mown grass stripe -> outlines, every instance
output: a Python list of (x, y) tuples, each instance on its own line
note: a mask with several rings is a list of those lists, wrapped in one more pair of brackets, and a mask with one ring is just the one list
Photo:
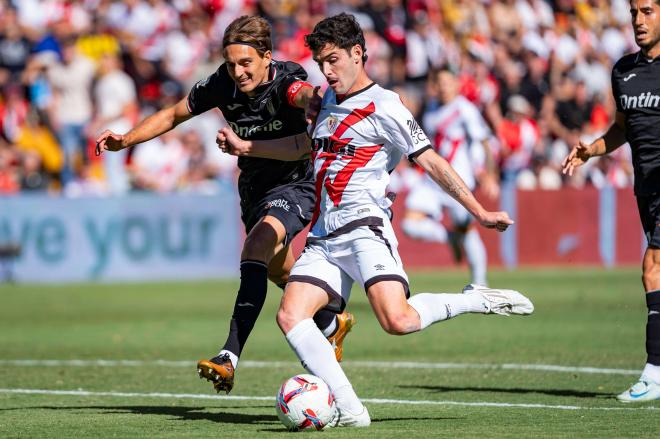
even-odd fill
[[(570, 373), (630, 375), (639, 375), (642, 371), (628, 369), (606, 368), (536, 364), (521, 364), (507, 363), (503, 364), (479, 363), (448, 363), (414, 362), (370, 361), (346, 361), (341, 364), (348, 367), (395, 368), (412, 369), (494, 369), (517, 370)], [(41, 366), (64, 367), (133, 367), (156, 366), (181, 367), (194, 367), (196, 362), (186, 360), (168, 360), (158, 359), (146, 361), (142, 360), (106, 360), (100, 359), (84, 360), (80, 359), (64, 360), (45, 359), (47, 360), (26, 359), (6, 360), (0, 360), (0, 366), (22, 366), (26, 367)], [(240, 368), (298, 367), (300, 363), (292, 362), (268, 361), (252, 361), (246, 360), (240, 362)]]
[[(78, 396), (146, 398), (199, 399), (245, 401), (275, 401), (275, 396), (251, 396), (194, 394), (178, 393), (167, 393), (105, 392), (100, 392), (77, 390), (19, 389), (0, 388), (0, 393), (11, 394), (49, 395), (70, 396)], [(363, 398), (363, 402), (369, 404), (414, 405), (426, 405), (449, 406), (506, 408), (544, 409), (567, 410), (593, 410), (604, 411), (639, 410), (660, 411), (660, 409), (652, 406), (636, 407), (590, 407), (570, 405), (557, 405), (526, 403), (486, 402), (482, 401), (474, 402), (450, 401), (381, 399), (375, 398)]]

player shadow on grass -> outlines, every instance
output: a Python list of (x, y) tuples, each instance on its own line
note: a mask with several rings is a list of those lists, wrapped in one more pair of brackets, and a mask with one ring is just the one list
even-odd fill
[(131, 413), (141, 415), (156, 415), (171, 416), (183, 421), (206, 420), (219, 423), (242, 424), (262, 424), (267, 425), (280, 423), (276, 415), (221, 412), (210, 412), (209, 409), (215, 410), (216, 409), (224, 410), (231, 409), (261, 409), (266, 408), (274, 410), (272, 405), (263, 406), (235, 407), (206, 407), (164, 406), (48, 406), (26, 407), (7, 409), (0, 409), (0, 412), (6, 410), (72, 410), (98, 410), (103, 414), (120, 414)]
[(481, 387), (463, 387), (441, 386), (422, 386), (404, 385), (406, 386), (396, 386), (403, 389), (414, 389), (427, 390), (435, 392), (479, 392), (499, 393), (520, 394), (542, 394), (552, 396), (572, 397), (581, 398), (611, 398), (613, 394), (606, 392), (599, 392), (583, 391), (568, 389), (542, 389), (520, 388), (503, 388)]
[[(452, 420), (456, 420), (467, 419), (464, 417), (393, 417), (391, 418), (372, 418), (370, 423), (374, 424), (390, 422), (411, 421), (435, 421)], [(260, 432), (272, 432), (276, 433), (281, 432), (288, 432), (282, 427), (278, 428), (266, 428), (258, 430)]]

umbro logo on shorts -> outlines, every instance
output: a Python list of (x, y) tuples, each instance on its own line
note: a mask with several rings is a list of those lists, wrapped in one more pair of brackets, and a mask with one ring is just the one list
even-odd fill
[(385, 266), (381, 264), (378, 264), (374, 265), (374, 268), (379, 271), (383, 271), (385, 270)]

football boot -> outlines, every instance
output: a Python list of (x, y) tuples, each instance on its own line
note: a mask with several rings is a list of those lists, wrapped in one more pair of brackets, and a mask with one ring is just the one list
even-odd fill
[(356, 323), (356, 320), (353, 314), (344, 311), (344, 312), (336, 316), (337, 327), (335, 332), (327, 338), (334, 350), (337, 361), (341, 363), (343, 356), (343, 343), (345, 338), (352, 328)]
[(214, 388), (218, 393), (223, 390), (228, 394), (232, 390), (234, 383), (234, 368), (230, 359), (229, 355), (225, 353), (225, 354), (217, 356), (209, 360), (200, 360), (197, 364), (197, 371), (201, 379), (202, 377), (213, 383)]

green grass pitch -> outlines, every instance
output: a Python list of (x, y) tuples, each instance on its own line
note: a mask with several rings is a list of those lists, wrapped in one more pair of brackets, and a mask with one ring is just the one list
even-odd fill
[[(600, 270), (588, 269), (553, 269), (491, 272), (491, 285), (520, 289), (534, 301), (537, 311), (530, 318), (466, 315), (433, 326), (422, 333), (401, 337), (389, 336), (379, 328), (362, 290), (355, 288), (349, 306), (359, 322), (347, 340), (344, 367), (359, 396), (365, 399), (373, 420), (370, 429), (339, 429), (310, 434), (343, 437), (548, 437), (593, 438), (614, 437), (657, 438), (660, 433), (660, 402), (631, 406), (618, 403), (612, 397), (634, 382), (645, 360), (644, 343), (646, 311), (638, 269)], [(0, 285), (0, 437), (227, 437), (286, 436), (274, 413), (274, 395), (281, 381), (303, 371), (276, 326), (274, 317), (281, 293), (272, 286), (262, 314), (242, 357), (232, 398), (216, 397), (209, 383), (196, 377), (195, 360), (212, 356), (224, 341), (238, 281), (221, 282), (50, 286)], [(463, 272), (411, 273), (412, 291), (459, 291), (467, 276)], [(524, 365), (566, 366), (556, 371), (544, 366), (534, 369)]]

